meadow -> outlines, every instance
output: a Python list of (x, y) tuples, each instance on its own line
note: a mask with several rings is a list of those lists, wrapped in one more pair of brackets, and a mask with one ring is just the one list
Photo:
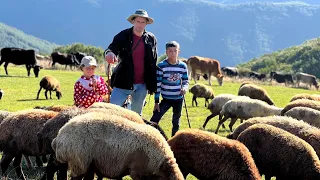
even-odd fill
[[(0, 89), (4, 90), (4, 94), (0, 102), (0, 110), (15, 111), (33, 108), (37, 106), (66, 105), (73, 105), (73, 87), (75, 82), (82, 74), (80, 70), (62, 70), (65, 68), (59, 68), (55, 70), (49, 69), (42, 69), (38, 78), (35, 78), (32, 72), (30, 77), (27, 77), (27, 73), (24, 66), (15, 66), (9, 65), (8, 69), (9, 73), (9, 76), (5, 75), (3, 67), (0, 67)], [(295, 94), (304, 93), (315, 94), (319, 94), (319, 91), (293, 87), (286, 87), (273, 82), (265, 81), (267, 82), (255, 82), (264, 88), (265, 88), (275, 103), (276, 106), (280, 107), (284, 107)], [(210, 111), (204, 106), (204, 99), (198, 99), (198, 107), (192, 107), (192, 93), (186, 93), (185, 97), (188, 114), (192, 128), (201, 128), (207, 116), (210, 115)], [(51, 75), (57, 78), (61, 83), (62, 98), (59, 101), (56, 97), (54, 91), (52, 94), (52, 99), (45, 100), (44, 91), (41, 91), (39, 100), (36, 99), (39, 88), (39, 82), (44, 75)], [(223, 86), (219, 86), (215, 78), (212, 78), (212, 87), (216, 95), (224, 93), (237, 94), (240, 85), (243, 79), (232, 79), (226, 78), (224, 82)], [(167, 135), (171, 135), (171, 121), (172, 113), (170, 109), (164, 116), (160, 122), (160, 126), (164, 129)], [(146, 99), (147, 102), (143, 110), (143, 118), (150, 119), (152, 115), (154, 101), (153, 96), (148, 95)], [(24, 164), (23, 166), (23, 170), (28, 179), (39, 179), (43, 172), (44, 168), (28, 170)], [(188, 128), (188, 124), (185, 107), (184, 109), (183, 107), (180, 125), (180, 129)], [(216, 129), (218, 121), (218, 117), (214, 117), (206, 126), (206, 130), (213, 131)], [(221, 128), (218, 135), (225, 136), (230, 132), (229, 129), (225, 129)], [(15, 179), (15, 171), (12, 171), (9, 175), (9, 179)], [(101, 75), (106, 79), (107, 79), (102, 70), (98, 70), (96, 74)], [(187, 179), (190, 180), (195, 180), (195, 178), (189, 175)], [(208, 84), (209, 83), (201, 79), (200, 83)], [(194, 83), (193, 79), (190, 83), (189, 89)], [(240, 124), (238, 120), (234, 127), (235, 128)], [(229, 121), (225, 123), (228, 125)]]

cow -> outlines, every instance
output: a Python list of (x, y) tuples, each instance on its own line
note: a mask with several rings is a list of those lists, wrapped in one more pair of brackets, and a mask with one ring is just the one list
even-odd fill
[[(200, 76), (202, 75), (202, 77), (206, 80), (208, 80), (208, 78), (207, 74), (202, 74), (197, 73), (197, 80), (200, 80)], [(187, 61), (189, 60), (182, 58), (184, 59), (178, 59), (182, 62), (184, 62), (187, 66)]]
[(239, 75), (238, 70), (236, 67), (222, 67), (221, 70), (228, 76), (233, 77), (237, 77)]
[(257, 80), (264, 81), (266, 77), (266, 74), (261, 73), (261, 74), (257, 72), (252, 71), (252, 72), (249, 73), (249, 77), (259, 79)]
[(189, 77), (191, 77), (190, 75), (192, 72), (192, 76), (196, 84), (196, 73), (198, 72), (203, 74), (207, 74), (208, 76), (209, 85), (211, 86), (211, 77), (212, 75), (216, 77), (219, 85), (222, 86), (223, 82), (223, 77), (224, 77), (221, 72), (219, 60), (218, 62), (217, 60), (204, 57), (197, 56), (193, 56), (188, 59), (188, 65)]
[(33, 50), (27, 50), (19, 48), (13, 48), (7, 47), (9, 48), (5, 48), (1, 49), (1, 55), (0, 66), (4, 63), (5, 63), (4, 66), (6, 74), (7, 76), (8, 74), (7, 67), (9, 63), (11, 63), (17, 65), (26, 65), (27, 73), (29, 77), (30, 75), (30, 71), (32, 67), (36, 78), (37, 77), (38, 77), (40, 70), (42, 67), (38, 65), (36, 58), (35, 51)]
[(76, 52), (74, 53), (70, 53), (75, 56), (79, 63), (80, 61), (81, 63), (81, 61), (84, 56), (88, 56), (86, 55), (88, 54), (80, 52)]
[(298, 88), (300, 86), (300, 82), (302, 82), (308, 84), (309, 84), (310, 88), (311, 88), (312, 85), (314, 85), (318, 91), (319, 87), (319, 86), (316, 80), (316, 77), (313, 75), (305, 73), (300, 72), (296, 74)]
[(288, 82), (293, 84), (294, 83), (293, 78), (294, 77), (290, 74), (280, 74), (276, 72), (270, 72), (270, 80), (271, 82), (273, 78), (274, 80), (275, 78), (276, 82), (281, 83), (285, 83), (286, 86)]
[(65, 65), (65, 69), (66, 69), (68, 64), (70, 67), (71, 70), (72, 68), (72, 66), (76, 66), (80, 65), (80, 64), (75, 55), (71, 54), (63, 54), (59, 52), (54, 52), (51, 54), (52, 62), (52, 67), (54, 67), (56, 62), (57, 63), (58, 63), (62, 65)]

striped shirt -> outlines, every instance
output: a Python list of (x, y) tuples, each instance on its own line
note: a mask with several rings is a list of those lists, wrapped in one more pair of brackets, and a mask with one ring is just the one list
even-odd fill
[(182, 84), (182, 88), (186, 90), (187, 92), (189, 83), (188, 80), (188, 71), (187, 66), (184, 62), (178, 61), (178, 63), (173, 65), (168, 63), (167, 59), (165, 59), (158, 64), (157, 77), (157, 90), (154, 97), (155, 99), (155, 103), (159, 103), (159, 98), (161, 93), (162, 98), (169, 99), (182, 99), (183, 97), (180, 92), (181, 90), (181, 82)]

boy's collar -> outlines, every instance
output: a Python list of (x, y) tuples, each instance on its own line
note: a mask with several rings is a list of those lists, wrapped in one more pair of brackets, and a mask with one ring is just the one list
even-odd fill
[(171, 65), (175, 65), (179, 64), (179, 60), (177, 58), (176, 63), (172, 64), (171, 64), (168, 59), (167, 57), (166, 62)]

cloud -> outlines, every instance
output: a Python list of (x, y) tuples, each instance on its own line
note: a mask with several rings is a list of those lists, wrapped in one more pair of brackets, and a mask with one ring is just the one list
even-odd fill
[(85, 0), (83, 1), (87, 2), (96, 7), (99, 7), (100, 5), (100, 1), (102, 0)]

